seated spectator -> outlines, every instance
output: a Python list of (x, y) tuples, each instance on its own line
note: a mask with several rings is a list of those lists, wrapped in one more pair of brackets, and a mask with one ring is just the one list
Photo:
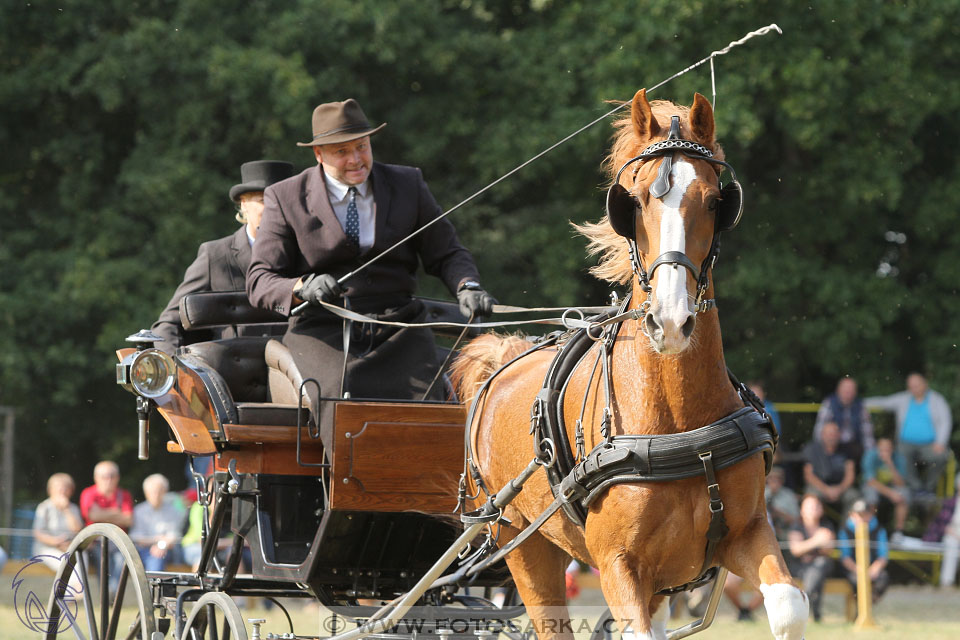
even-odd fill
[(147, 571), (163, 571), (168, 561), (179, 559), (178, 549), (186, 517), (186, 511), (178, 500), (170, 493), (168, 480), (161, 474), (152, 474), (143, 481), (143, 490), (146, 500), (135, 507), (133, 514), (133, 525), (130, 531), (130, 536), (136, 547)]
[(864, 451), (874, 447), (873, 426), (865, 402), (858, 398), (858, 390), (856, 381), (849, 377), (844, 377), (838, 382), (835, 393), (827, 397), (822, 403), (817, 415), (813, 435), (813, 441), (819, 440), (822, 428), (826, 423), (831, 422), (837, 425), (840, 435), (840, 447), (855, 463), (859, 463)]
[[(133, 499), (129, 492), (119, 487), (119, 467), (113, 461), (101, 461), (94, 468), (94, 485), (84, 489), (80, 496), (80, 511), (87, 524), (102, 523), (113, 524), (125, 530), (131, 526), (133, 517)], [(111, 596), (115, 593), (123, 563), (123, 558), (118, 548), (111, 545), (109, 564), (109, 589)], [(100, 545), (90, 545), (88, 552), (92, 566), (100, 566)]]
[[(40, 558), (43, 564), (55, 572), (59, 570), (61, 556), (68, 548), (73, 538), (83, 527), (83, 520), (79, 507), (70, 501), (76, 487), (71, 476), (65, 473), (54, 473), (47, 481), (47, 498), (37, 506), (33, 524), (33, 555)], [(80, 585), (79, 577), (75, 574), (70, 580), (70, 585), (79, 591)]]
[(887, 570), (889, 555), (887, 531), (880, 526), (875, 514), (875, 506), (862, 498), (853, 503), (849, 517), (838, 533), (838, 545), (841, 551), (841, 562), (848, 580), (856, 591), (857, 585), (857, 572), (855, 550), (855, 531), (858, 523), (863, 522), (868, 524), (870, 556), (869, 560), (868, 575), (872, 585), (872, 599), (875, 603), (883, 594), (889, 585), (890, 579)]
[(800, 509), (796, 494), (792, 490), (785, 486), (785, 473), (782, 467), (774, 466), (766, 477), (765, 499), (769, 516), (773, 524), (778, 540), (785, 541), (788, 533), (794, 525), (799, 521)]
[[(889, 410), (895, 412), (898, 449), (906, 461), (906, 484), (913, 491), (922, 491), (931, 495), (935, 492), (937, 481), (945, 466), (948, 456), (947, 449), (952, 429), (952, 417), (950, 408), (943, 396), (929, 388), (925, 377), (918, 373), (911, 373), (906, 380), (907, 390), (887, 396), (867, 398), (864, 402), (869, 407)], [(918, 468), (922, 464), (925, 468), (925, 477), (921, 478)]]
[(871, 504), (879, 504), (881, 499), (894, 505), (894, 529), (893, 540), (895, 541), (902, 536), (909, 508), (909, 492), (904, 478), (906, 474), (906, 464), (902, 455), (894, 450), (892, 439), (880, 437), (875, 448), (867, 451), (863, 457), (861, 465), (864, 498)]
[(857, 496), (856, 491), (853, 487), (855, 480), (855, 463), (840, 447), (840, 431), (836, 423), (827, 422), (821, 428), (819, 441), (810, 442), (804, 449), (804, 477), (807, 487), (805, 492), (818, 496), (826, 507), (839, 514), (845, 512), (847, 507)]
[(791, 571), (803, 581), (803, 587), (809, 598), (811, 613), (815, 622), (820, 622), (822, 614), (822, 596), (824, 583), (832, 570), (835, 561), (829, 555), (834, 545), (835, 535), (829, 521), (824, 518), (823, 504), (816, 495), (806, 495), (800, 505), (800, 519), (792, 528), (788, 535), (790, 553), (793, 558)]
[(960, 494), (960, 473), (958, 473), (955, 480), (955, 484), (957, 491), (953, 498), (945, 501), (940, 516), (937, 520), (945, 519), (942, 536), (943, 548), (943, 555), (940, 576), (940, 587), (954, 586), (956, 578), (958, 559), (960, 555), (960, 508), (957, 508), (957, 494)]

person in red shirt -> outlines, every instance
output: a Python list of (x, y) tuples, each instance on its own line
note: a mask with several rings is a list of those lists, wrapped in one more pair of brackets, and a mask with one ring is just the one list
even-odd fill
[[(80, 510), (86, 524), (103, 523), (113, 524), (126, 530), (133, 524), (133, 499), (129, 492), (119, 487), (120, 475), (118, 465), (112, 461), (101, 461), (94, 468), (94, 484), (84, 489), (80, 497)], [(111, 599), (116, 592), (124, 561), (118, 548), (110, 544), (108, 582)], [(88, 550), (91, 566), (100, 567), (100, 546), (94, 543)], [(99, 569), (95, 572), (99, 575)]]
[(120, 475), (118, 465), (111, 461), (101, 461), (94, 468), (94, 484), (84, 489), (80, 497), (80, 511), (87, 525), (100, 522), (114, 524), (126, 530), (131, 526), (133, 515), (133, 500), (131, 494), (118, 486)]

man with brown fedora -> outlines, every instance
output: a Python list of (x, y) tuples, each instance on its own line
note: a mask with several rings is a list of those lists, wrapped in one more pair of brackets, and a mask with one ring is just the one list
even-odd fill
[[(382, 252), (439, 217), (442, 212), (418, 168), (374, 162), (370, 138), (387, 125), (372, 126), (355, 99), (318, 105), (312, 115), (313, 138), (297, 145), (312, 148), (318, 165), (266, 189), (262, 226), (245, 285), (252, 304), (286, 314), (302, 302), (329, 302), (381, 319), (403, 322), (423, 321), (424, 305), (414, 297), (418, 264), (429, 274), (439, 278), (457, 298), (466, 317), (490, 314), (494, 300), (480, 286), (477, 268), (469, 251), (460, 244), (453, 225), (444, 218), (390, 252)], [(284, 340), (304, 378), (317, 378), (325, 398), (349, 392), (352, 397), (419, 398), (426, 392), (436, 372), (437, 361), (433, 335), (428, 329), (387, 327), (373, 324), (355, 325), (346, 341), (341, 319), (314, 303), (303, 314), (291, 318)], [(315, 410), (325, 442), (332, 422), (328, 405)], [(376, 256), (383, 256), (341, 284), (337, 280)], [(345, 343), (350, 346), (346, 359), (346, 376), (342, 376)]]
[[(257, 236), (264, 206), (263, 193), (266, 187), (293, 175), (293, 165), (287, 162), (267, 160), (246, 162), (241, 167), (241, 182), (230, 188), (229, 195), (237, 210), (236, 219), (243, 225), (231, 235), (201, 244), (196, 258), (186, 271), (182, 282), (177, 288), (164, 311), (152, 328), (153, 332), (162, 337), (165, 341), (156, 343), (157, 347), (171, 354), (184, 343), (185, 337), (179, 314), (179, 303), (184, 296), (195, 293), (223, 291), (244, 291), (245, 279), (252, 255), (252, 247)], [(205, 333), (195, 337), (202, 340), (216, 337)]]

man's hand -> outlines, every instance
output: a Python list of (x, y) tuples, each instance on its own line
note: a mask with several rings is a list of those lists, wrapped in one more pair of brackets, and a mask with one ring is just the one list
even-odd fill
[(337, 281), (335, 277), (329, 274), (311, 274), (303, 279), (303, 285), (295, 294), (302, 300), (316, 304), (320, 302), (332, 302), (342, 295), (343, 290)]
[(458, 291), (457, 296), (461, 313), (466, 316), (473, 317), (487, 316), (492, 313), (493, 305), (498, 302), (478, 285), (467, 287), (463, 287)]
[(945, 449), (944, 445), (943, 445), (939, 443), (934, 443), (930, 446), (935, 454), (939, 455), (944, 453)]

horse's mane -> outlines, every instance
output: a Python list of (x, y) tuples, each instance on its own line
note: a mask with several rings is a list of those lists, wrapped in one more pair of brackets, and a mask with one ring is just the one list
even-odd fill
[[(589, 270), (597, 278), (616, 284), (628, 284), (632, 276), (628, 246), (624, 239), (613, 230), (608, 218), (606, 215), (597, 223), (573, 224), (574, 228), (588, 239), (588, 255), (600, 255), (598, 264)], [(611, 184), (618, 170), (623, 163), (634, 157), (655, 140), (638, 140), (632, 125), (632, 115), (629, 114), (613, 122), (614, 131), (611, 151), (604, 161), (603, 166), (608, 179), (607, 186)], [(665, 139), (668, 132), (671, 116), (678, 115), (681, 121), (681, 137), (688, 139), (694, 138), (689, 123), (689, 107), (664, 100), (656, 100), (649, 103), (663, 135), (658, 139)], [(723, 159), (722, 149), (715, 143), (713, 150), (716, 158)]]

